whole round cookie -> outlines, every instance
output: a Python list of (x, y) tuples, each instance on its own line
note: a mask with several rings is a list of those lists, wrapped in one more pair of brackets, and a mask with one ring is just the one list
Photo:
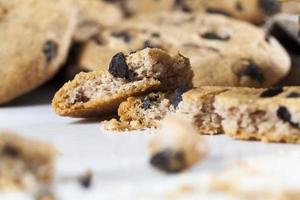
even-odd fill
[(215, 13), (229, 16), (254, 23), (258, 24), (263, 22), (269, 16), (280, 11), (280, 4), (279, 0), (124, 0), (120, 1), (112, 0), (109, 2), (117, 2), (120, 6), (125, 14), (130, 16), (140, 14), (174, 10), (180, 10), (186, 12), (202, 12)]
[(270, 36), (266, 35), (264, 31), (248, 23), (228, 18), (220, 15), (202, 14), (195, 14), (176, 12), (163, 13), (141, 16), (124, 22), (116, 27), (112, 28), (101, 33), (85, 44), (81, 52), (78, 65), (84, 67), (91, 69), (106, 69), (112, 55), (118, 52), (130, 52), (149, 47), (154, 47), (163, 49), (171, 53), (175, 53), (179, 52), (190, 59), (194, 74), (193, 83), (195, 87), (211, 85), (218, 86), (236, 86), (267, 87), (276, 83), (284, 77), (290, 69), (290, 58), (286, 52), (276, 39)]
[(0, 90), (0, 104), (5, 103), (37, 87), (49, 79), (55, 74), (59, 67), (64, 61), (69, 47), (76, 23), (76, 11), (70, 6), (69, 1), (61, 0), (42, 1), (36, 0), (28, 0), (24, 1), (20, 0), (0, 0), (0, 10), (2, 10), (0, 16), (0, 36), (1, 40), (0, 47), (0, 77), (1, 81)]

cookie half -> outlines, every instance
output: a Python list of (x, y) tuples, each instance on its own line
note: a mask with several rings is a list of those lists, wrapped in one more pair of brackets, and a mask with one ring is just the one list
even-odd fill
[(58, 91), (53, 100), (53, 106), (57, 114), (65, 116), (78, 117), (89, 117), (109, 114), (113, 114), (117, 109), (120, 103), (129, 97), (142, 94), (157, 89), (164, 90), (176, 88), (180, 85), (191, 86), (192, 72), (190, 68), (190, 64), (188, 59), (180, 55), (171, 56), (162, 50), (148, 48), (126, 56), (122, 53), (118, 53), (113, 57), (109, 66), (109, 71), (97, 71), (86, 73), (80, 73), (71, 81), (67, 83)]

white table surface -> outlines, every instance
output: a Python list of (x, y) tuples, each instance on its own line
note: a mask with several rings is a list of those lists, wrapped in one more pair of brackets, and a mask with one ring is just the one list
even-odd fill
[[(54, 114), (50, 105), (50, 100), (53, 94), (53, 89), (43, 88), (20, 99), (13, 103), (0, 108), (0, 130), (11, 130), (25, 136), (42, 140), (54, 144), (60, 153), (56, 165), (56, 177), (54, 191), (58, 200), (82, 200), (119, 199), (133, 200), (138, 199), (167, 199), (169, 193), (180, 184), (186, 181), (201, 187), (202, 177), (211, 174), (223, 172), (224, 169), (236, 165), (237, 161), (258, 157), (257, 166), (271, 167), (279, 163), (285, 172), (281, 174), (281, 168), (277, 169), (275, 176), (280, 176), (286, 178), (288, 182), (292, 177), (291, 173), (286, 173), (294, 169), (300, 169), (300, 158), (297, 153), (300, 147), (296, 145), (278, 144), (266, 144), (258, 142), (235, 141), (223, 135), (215, 136), (204, 136), (210, 149), (209, 154), (206, 159), (194, 166), (191, 170), (179, 175), (167, 175), (152, 168), (148, 163), (147, 141), (150, 135), (147, 131), (121, 134), (101, 132), (99, 120), (83, 120), (60, 117)], [(91, 189), (83, 189), (74, 178), (89, 169), (95, 174)], [(29, 194), (0, 193), (0, 200), (32, 199)], [(201, 199), (229, 199), (224, 195), (206, 194)], [(179, 195), (178, 199), (198, 199), (187, 195), (183, 197)], [(283, 156), (294, 154), (296, 159), (290, 159), (291, 156)], [(300, 178), (295, 181), (300, 188)], [(268, 159), (267, 165), (262, 163)]]

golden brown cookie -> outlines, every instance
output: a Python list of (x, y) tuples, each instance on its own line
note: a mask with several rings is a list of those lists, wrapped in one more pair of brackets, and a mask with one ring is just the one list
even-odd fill
[(61, 65), (65, 60), (76, 24), (76, 12), (68, 1), (62, 0), (45, 1), (33, 0), (11, 0), (13, 1), (0, 0), (0, 6), (3, 10), (0, 19), (0, 77), (1, 81), (0, 90), (0, 104), (6, 103), (25, 93), (34, 89), (54, 76)]

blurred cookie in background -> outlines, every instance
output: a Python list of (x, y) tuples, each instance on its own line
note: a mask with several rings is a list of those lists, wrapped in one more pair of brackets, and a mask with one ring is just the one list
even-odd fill
[(276, 13), (280, 11), (280, 4), (278, 0), (125, 0), (121, 1), (111, 0), (111, 1), (119, 3), (123, 9), (124, 13), (130, 16), (138, 14), (150, 13), (162, 11), (175, 10), (180, 10), (184, 12), (204, 12), (221, 14), (233, 17), (239, 19), (251, 22), (257, 24), (264, 22), (267, 17)]
[(115, 25), (121, 21), (123, 17), (122, 10), (117, 6), (113, 4), (106, 1), (92, 0), (72, 0), (74, 6), (78, 7), (78, 11), (79, 17), (77, 28), (75, 32), (74, 39), (80, 41), (85, 40), (99, 32), (100, 29), (106, 27), (110, 26)]
[(197, 14), (177, 12), (164, 12), (162, 13), (144, 15), (130, 19), (115, 27), (105, 30), (83, 45), (78, 61), (78, 66), (85, 67), (90, 70), (99, 69), (106, 69), (112, 56), (119, 52), (130, 53), (148, 47), (153, 47), (162, 49), (171, 53), (175, 53), (179, 52), (190, 59), (194, 74), (193, 83), (195, 87), (211, 85), (218, 86), (237, 86), (268, 87), (273, 85), (286, 76), (290, 68), (290, 58), (278, 41), (271, 36), (266, 39), (266, 35), (264, 31), (248, 23), (218, 15), (206, 14)]
[(286, 78), (279, 84), (282, 85), (299, 85), (300, 83), (300, 43), (299, 30), (298, 15), (288, 14), (279, 14), (271, 19), (267, 24), (267, 29), (270, 35), (271, 35), (278, 39), (279, 41), (285, 48), (288, 52), (291, 58), (292, 62), (292, 67), (290, 72)]
[(64, 62), (68, 52), (77, 21), (76, 9), (69, 2), (64, 0), (48, 1), (29, 0), (25, 1), (19, 0), (14, 0), (10, 1), (0, 0), (0, 7), (2, 11), (0, 23), (0, 77), (1, 81), (0, 90), (0, 104), (6, 103), (36, 88), (53, 77)]

